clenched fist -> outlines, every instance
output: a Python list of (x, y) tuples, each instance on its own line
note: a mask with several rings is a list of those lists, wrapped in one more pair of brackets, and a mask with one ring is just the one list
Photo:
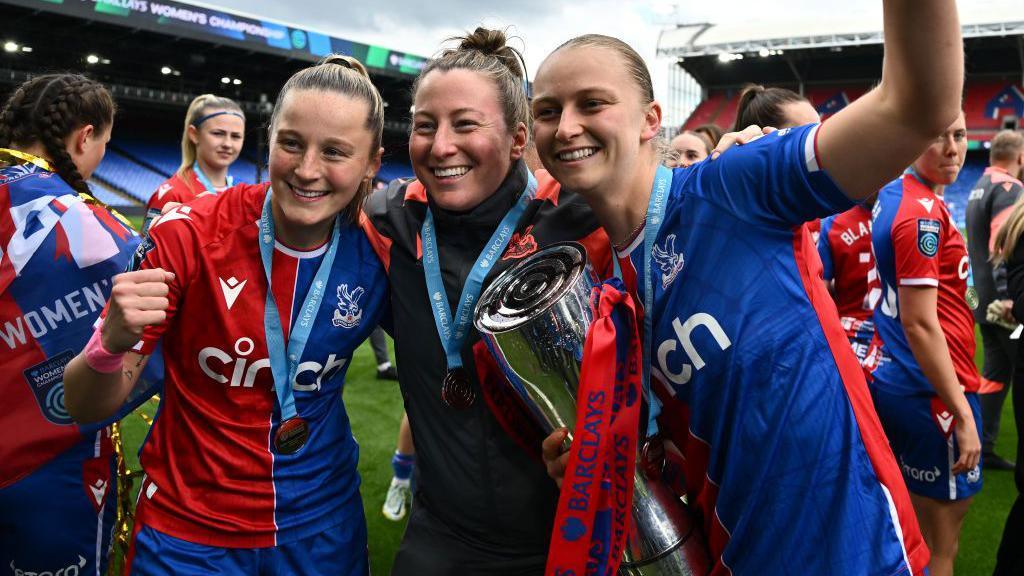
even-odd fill
[(103, 348), (112, 353), (123, 353), (129, 351), (140, 339), (145, 327), (166, 321), (166, 311), (169, 305), (167, 296), (169, 292), (168, 282), (174, 279), (173, 273), (159, 268), (122, 273), (114, 277), (107, 314), (101, 332)]

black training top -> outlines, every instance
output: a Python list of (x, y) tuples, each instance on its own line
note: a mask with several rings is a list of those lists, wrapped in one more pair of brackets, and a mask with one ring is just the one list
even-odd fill
[[(396, 356), (400, 383), (417, 453), (416, 502), (462, 537), (462, 544), (493, 553), (514, 556), (546, 554), (559, 492), (538, 457), (540, 436), (536, 435), (527, 442), (512, 437), (489, 406), (493, 403), (481, 387), (478, 371), (486, 368), (474, 361), (474, 355), (492, 362), (474, 328), (460, 352), (477, 397), (469, 409), (455, 410), (441, 401), (441, 384), (447, 370), (445, 355), (433, 318), (421, 260), (420, 233), (427, 206), (423, 187), (416, 182), (396, 182), (372, 195), (364, 207), (363, 226), (389, 272)], [(578, 240), (586, 246), (596, 271), (608, 270), (610, 251), (607, 238), (581, 196), (559, 191), (559, 187), (544, 171), (538, 172), (539, 192), (520, 218), (510, 244), (484, 281), (483, 290), (506, 267), (552, 242)], [(442, 277), (451, 310), (454, 315), (464, 283), (476, 259), (505, 214), (515, 204), (527, 181), (526, 165), (519, 161), (497, 191), (474, 209), (459, 214), (433, 206)], [(531, 425), (522, 420), (506, 426), (514, 431)]]
[(997, 285), (991, 260), (989, 248), (995, 232), (1008, 217), (1021, 191), (1021, 183), (1004, 170), (990, 166), (970, 191), (966, 211), (967, 243), (974, 284), (979, 298), (979, 306), (973, 311), (976, 323), (988, 323), (986, 319), (986, 308), (995, 298), (1004, 299), (1008, 297)]

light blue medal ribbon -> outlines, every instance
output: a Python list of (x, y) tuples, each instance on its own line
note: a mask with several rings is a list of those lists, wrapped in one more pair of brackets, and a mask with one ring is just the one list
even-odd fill
[(643, 382), (644, 394), (649, 399), (648, 437), (657, 433), (656, 417), (660, 414), (660, 404), (653, 395), (651, 388), (651, 361), (653, 341), (653, 305), (654, 301), (651, 262), (654, 245), (663, 222), (666, 204), (673, 177), (671, 170), (659, 164), (652, 188), (645, 222), (643, 251), (644, 263), (644, 310), (643, 355)]
[(272, 289), (272, 264), (275, 242), (275, 230), (271, 206), (272, 190), (268, 189), (260, 221), (260, 233), (259, 244), (261, 257), (267, 281), (267, 290), (264, 319), (266, 344), (274, 382), (274, 387), (281, 413), (282, 424), (297, 415), (292, 385), (308, 339), (319, 309), (338, 248), (341, 223), (340, 216), (336, 216), (329, 246), (320, 264), (290, 332), (287, 347), (284, 341), (282, 324)]
[(476, 260), (464, 284), (455, 317), (452, 316), (441, 274), (434, 221), (429, 204), (421, 230), (424, 269), (428, 296), (432, 309), (436, 327), (446, 354), (447, 367), (450, 372), (463, 366), (460, 351), (468, 333), (477, 300), (480, 294), (483, 281), (493, 264), (501, 255), (510, 242), (517, 223), (530, 201), (534, 199), (538, 185), (531, 173), (525, 188), (514, 206), (505, 215)]
[[(193, 171), (198, 179), (205, 189), (207, 191), (213, 194), (217, 194), (217, 188), (213, 185), (211, 180), (207, 177), (200, 167), (197, 160), (193, 165)], [(226, 181), (227, 187), (231, 187), (233, 184), (233, 178), (229, 173), (226, 177)]]

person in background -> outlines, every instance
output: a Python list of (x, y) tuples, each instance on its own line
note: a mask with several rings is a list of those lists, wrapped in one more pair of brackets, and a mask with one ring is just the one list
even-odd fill
[(237, 160), (244, 142), (245, 116), (240, 106), (231, 99), (204, 93), (194, 99), (187, 110), (181, 140), (182, 159), (178, 170), (155, 190), (147, 203), (147, 214), (143, 229), (144, 234), (154, 218), (160, 215), (162, 209), (167, 202), (186, 203), (204, 193), (216, 194), (233, 185), (233, 178), (228, 172), (230, 166)]
[(396, 444), (396, 449), (391, 461), (393, 476), (382, 507), (382, 513), (389, 521), (400, 521), (406, 515), (412, 503), (412, 479), (416, 456), (408, 415), (403, 411)]
[(883, 293), (873, 315), (877, 336), (865, 364), (872, 372), (871, 391), (877, 413), (902, 470), (923, 535), (932, 553), (931, 575), (951, 576), (958, 548), (960, 528), (974, 496), (982, 487), (980, 432), (981, 418), (977, 395), (980, 379), (974, 360), (975, 344), (974, 320), (971, 311), (978, 303), (964, 239), (938, 192), (955, 181), (966, 158), (967, 143), (965, 120), (963, 113), (913, 163), (903, 176), (881, 188), (873, 211), (872, 242)]
[(712, 123), (708, 123), (695, 127), (693, 131), (706, 137), (713, 147), (717, 147), (723, 135), (723, 130), (716, 124)]
[[(966, 211), (966, 234), (974, 283), (978, 297), (978, 305), (974, 312), (974, 318), (979, 327), (984, 353), (982, 389), (979, 396), (983, 426), (982, 443), (983, 465), (986, 469), (1001, 470), (1014, 470), (1014, 464), (995, 453), (994, 448), (998, 434), (1003, 403), (1011, 385), (1017, 344), (1010, 341), (1010, 330), (986, 320), (986, 310), (995, 301), (1011, 302), (1006, 292), (1003, 270), (996, 271), (990, 259), (990, 248), (1022, 190), (1022, 183), (1015, 176), (1024, 164), (1024, 137), (1018, 132), (1004, 129), (991, 140), (990, 165), (969, 193)], [(986, 391), (990, 383), (994, 383), (996, 390)]]
[[(1014, 478), (1017, 494), (1006, 521), (997, 555), (997, 561), (993, 576), (1018, 576), (1024, 573), (1024, 488), (1024, 394), (1018, 386), (1011, 399), (1016, 426), (1016, 464)], [(1008, 325), (1024, 323), (1024, 233), (1024, 196), (1020, 196), (995, 237), (993, 246), (994, 264), (1005, 268), (1007, 280), (1006, 296), (1013, 302), (1007, 308), (1009, 316), (1002, 319)], [(1014, 345), (1013, 380), (1024, 383), (1024, 338), (1010, 341)]]
[(708, 157), (714, 147), (705, 135), (693, 131), (681, 130), (670, 142), (671, 153), (666, 162), (666, 166), (671, 168), (678, 167), (687, 167)]

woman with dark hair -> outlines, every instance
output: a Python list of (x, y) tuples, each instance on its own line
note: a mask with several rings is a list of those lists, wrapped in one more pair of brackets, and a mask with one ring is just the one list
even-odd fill
[(78, 426), (71, 420), (65, 407), (62, 375), (68, 362), (88, 341), (92, 326), (110, 292), (111, 278), (123, 271), (139, 241), (137, 235), (117, 217), (91, 197), (86, 182), (103, 158), (113, 124), (115, 105), (108, 91), (99, 83), (76, 74), (39, 75), (15, 89), (0, 112), (0, 325), (0, 358), (0, 395), (4, 402), (0, 423), (5, 438), (0, 443), (0, 566), (17, 574), (104, 574), (116, 507), (116, 476), (109, 430), (98, 426)]
[(818, 113), (806, 98), (788, 89), (776, 87), (766, 87), (755, 84), (749, 84), (742, 90), (737, 110), (737, 114), (733, 129), (737, 131), (751, 125), (779, 128), (795, 127), (820, 122)]
[(65, 376), (68, 410), (78, 421), (100, 421), (119, 409), (158, 342), (165, 352), (166, 377), (159, 410), (139, 457), (144, 471), (126, 574), (323, 574), (361, 576), (368, 573), (367, 537), (357, 469), (358, 450), (341, 397), (345, 374), (355, 349), (377, 325), (386, 308), (387, 289), (383, 269), (357, 224), (361, 205), (380, 166), (384, 103), (363, 65), (352, 57), (335, 55), (294, 74), (281, 89), (270, 123), (269, 183), (240, 186), (175, 207), (155, 220), (129, 271), (115, 277), (105, 318), (83, 351), (69, 363)]
[[(811, 264), (815, 248), (800, 228), (802, 222), (847, 210), (896, 175), (940, 135), (958, 113), (963, 77), (962, 45), (955, 1), (885, 0), (885, 55), (880, 86), (821, 124), (782, 129), (706, 162), (672, 172), (659, 165), (661, 114), (647, 68), (635, 50), (617, 39), (592, 34), (568, 41), (545, 59), (535, 78), (532, 105), (535, 139), (541, 160), (558, 183), (586, 198), (616, 247), (624, 281), (642, 310), (645, 376), (680, 405), (666, 405), (662, 414), (686, 433), (682, 443), (688, 503), (701, 517), (716, 574), (904, 574), (924, 572), (929, 558), (903, 478), (878, 419), (863, 374), (839, 324), (832, 301)], [(565, 435), (555, 432), (545, 442), (545, 457), (555, 477), (566, 470), (558, 448)], [(559, 507), (572, 504), (573, 484), (566, 478)], [(864, 146), (864, 133), (873, 134), (872, 146)]]

